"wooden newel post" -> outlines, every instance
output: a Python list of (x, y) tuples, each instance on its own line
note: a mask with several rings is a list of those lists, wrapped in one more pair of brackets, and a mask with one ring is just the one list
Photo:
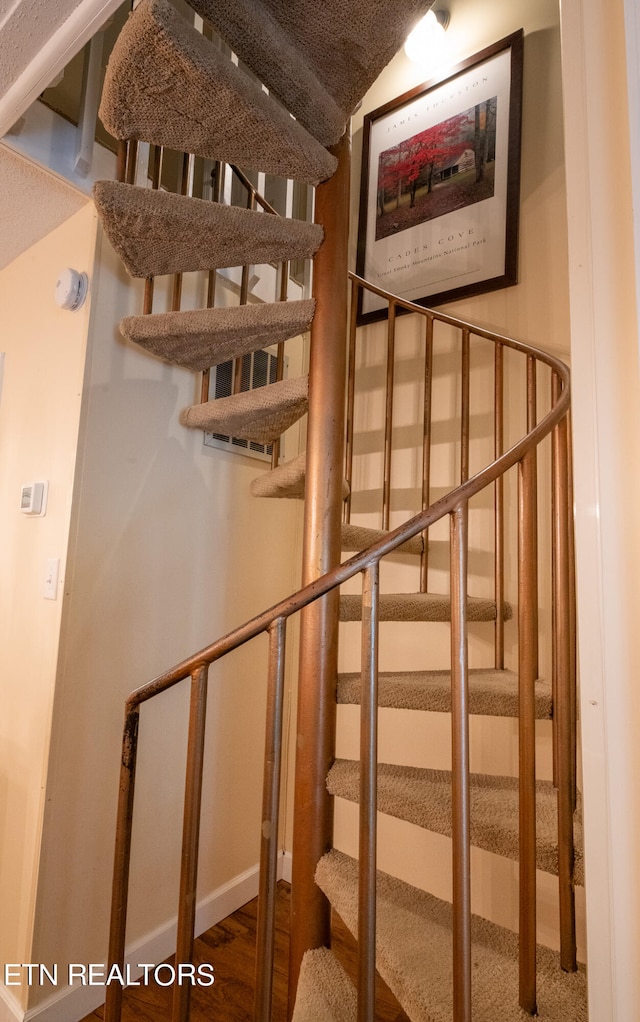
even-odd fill
[[(311, 332), (303, 565), (302, 585), (306, 584), (340, 563), (347, 328), (349, 192), (350, 182), (350, 138), (348, 133), (333, 150), (339, 161), (335, 175), (316, 189), (316, 221), (324, 226), (325, 238), (314, 262), (314, 292), (316, 311)], [(289, 996), (289, 1015), (293, 1010), (299, 970), (304, 951), (329, 942), (330, 910), (328, 902), (313, 880), (317, 862), (332, 844), (333, 806), (324, 781), (335, 754), (335, 691), (337, 667), (338, 591), (315, 602), (302, 613), (298, 706), (293, 851)]]

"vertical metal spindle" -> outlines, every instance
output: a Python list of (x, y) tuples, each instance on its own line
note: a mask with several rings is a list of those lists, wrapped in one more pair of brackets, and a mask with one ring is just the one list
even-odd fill
[(576, 600), (575, 549), (573, 479), (572, 428), (571, 411), (566, 417), (567, 429), (567, 498), (568, 560), (569, 638), (569, 667), (571, 706), (570, 722), (571, 738), (571, 760), (570, 767), (572, 798), (572, 805), (575, 812), (577, 804), (577, 697)]
[(375, 1012), (376, 905), (377, 774), (378, 716), (378, 635), (379, 613), (379, 562), (365, 569), (363, 575), (361, 712), (360, 729), (360, 804), (358, 938), (358, 1022), (374, 1022)]
[(471, 931), (470, 872), (470, 787), (467, 611), (468, 537), (468, 505), (465, 501), (451, 515), (451, 636), (452, 768), (452, 805), (453, 909), (453, 1022), (471, 1022)]
[(469, 477), (469, 447), (470, 425), (470, 332), (466, 327), (462, 332), (461, 371), (461, 463), (460, 482), (466, 482)]
[(135, 184), (137, 168), (138, 142), (135, 138), (128, 142), (127, 149), (127, 158), (126, 181), (127, 184)]
[(523, 1010), (532, 1014), (536, 1013), (536, 809), (535, 782), (535, 690), (537, 651), (536, 617), (532, 608), (537, 605), (537, 591), (535, 581), (535, 559), (536, 555), (535, 526), (536, 515), (535, 496), (535, 457), (530, 450), (519, 463), (518, 478), (518, 604), (519, 640), (519, 891), (519, 1003)]
[(254, 1013), (254, 1022), (267, 1022), (271, 1021), (275, 930), (275, 919), (281, 767), (283, 724), (285, 649), (286, 620), (278, 617), (269, 628), (269, 668), (265, 741), (265, 768), (264, 773), (259, 893), (257, 925), (256, 970)]
[[(250, 265), (246, 264), (242, 268), (239, 304), (242, 306), (246, 305), (248, 301)], [(234, 361), (234, 371), (232, 393), (237, 394), (241, 392), (242, 386), (242, 377), (244, 356), (239, 356)], [(248, 190), (247, 203), (246, 208), (249, 210), (256, 210), (256, 191), (251, 186)]]
[[(162, 146), (154, 145), (153, 150), (152, 177), (152, 189), (157, 190), (160, 184), (162, 169), (163, 155), (164, 151)], [(154, 277), (145, 278), (145, 284), (143, 310), (143, 315), (152, 314), (154, 287)]]
[[(215, 161), (211, 173), (211, 184), (212, 196), (211, 201), (217, 203), (220, 201), (222, 182), (222, 165), (219, 161)], [(215, 307), (216, 289), (216, 281), (217, 279), (216, 268), (209, 270), (207, 280), (207, 293), (206, 306), (209, 310)], [(208, 402), (210, 397), (210, 379), (211, 375), (210, 368), (206, 368), (202, 373), (200, 402), (204, 403)]]
[[(278, 301), (286, 303), (288, 296), (289, 262), (286, 261), (281, 264), (279, 295)], [(284, 376), (284, 372), (285, 346), (284, 342), (279, 342), (277, 346), (276, 377), (276, 382), (280, 382)], [(272, 447), (272, 456), (271, 465), (272, 469), (277, 467), (280, 457), (280, 436), (274, 440)]]
[(347, 379), (346, 439), (345, 444), (345, 478), (347, 482), (348, 492), (344, 507), (344, 521), (349, 524), (351, 517), (351, 495), (353, 468), (354, 416), (355, 400), (355, 370), (356, 350), (358, 283), (352, 279), (350, 302), (350, 314)]
[[(132, 823), (139, 722), (139, 708), (137, 704), (133, 709), (127, 708), (123, 738), (116, 829), (108, 955), (109, 966), (117, 965), (122, 971), (124, 967), (128, 890), (132, 829)], [(123, 988), (119, 983), (110, 983), (106, 989), (105, 1022), (120, 1022), (121, 1016)]]
[[(430, 476), (431, 454), (433, 358), (434, 319), (432, 315), (426, 315), (426, 322), (424, 388), (423, 427), (422, 497), (422, 510), (426, 509), (430, 502)], [(428, 547), (428, 528), (423, 534), (423, 544), (420, 573), (421, 581), (421, 592), (426, 592), (428, 588), (428, 568), (429, 564)]]
[[(572, 733), (575, 679), (573, 675), (571, 603), (571, 564), (569, 482), (568, 425), (566, 416), (555, 428), (553, 434), (553, 488), (554, 492), (553, 551), (555, 590), (554, 599), (554, 613), (556, 698), (554, 713), (557, 723), (558, 866), (559, 870), (560, 948), (561, 967), (567, 971), (576, 970), (575, 900), (572, 880), (574, 860), (573, 815), (575, 803), (575, 739)], [(553, 387), (554, 395), (559, 396), (559, 380), (555, 379)]]
[[(504, 615), (502, 611), (505, 593), (504, 558), (504, 478), (502, 474), (495, 480), (494, 501), (494, 580), (496, 605), (497, 609), (495, 627), (495, 667), (500, 670), (504, 668)], [(494, 390), (494, 457), (496, 461), (504, 452), (504, 350), (502, 344), (497, 343), (495, 347)]]
[[(191, 963), (193, 956), (200, 824), (208, 674), (208, 665), (202, 665), (192, 673), (192, 677), (185, 788), (182, 850), (177, 931), (176, 963)], [(172, 1022), (188, 1022), (191, 986), (187, 983), (174, 985), (172, 1016)]]
[(127, 152), (128, 148), (128, 144), (126, 140), (120, 140), (118, 144), (117, 155), (117, 161), (116, 178), (118, 182), (124, 183), (126, 178)]
[[(533, 527), (533, 539), (534, 547), (532, 555), (532, 588), (535, 593), (535, 598), (529, 608), (529, 612), (532, 616), (531, 628), (538, 637), (538, 532), (537, 509), (538, 504), (537, 491), (537, 447), (534, 447), (531, 453), (533, 466), (531, 483), (532, 487), (532, 500), (535, 511)], [(537, 368), (535, 356), (527, 356), (527, 432), (531, 432), (537, 424)], [(535, 657), (534, 666), (534, 675), (537, 680), (539, 672), (539, 645), (536, 638), (534, 650)]]
[[(182, 153), (182, 159), (180, 189), (179, 194), (183, 196), (187, 196), (189, 189), (189, 182), (191, 159), (188, 153)], [(181, 305), (183, 274), (177, 272), (174, 276), (171, 311), (179, 311)]]
[(395, 339), (396, 303), (390, 300), (388, 314), (387, 351), (386, 382), (385, 420), (384, 439), (383, 498), (382, 519), (382, 529), (389, 530), (391, 486), (391, 463), (393, 420), (393, 400), (395, 357)]

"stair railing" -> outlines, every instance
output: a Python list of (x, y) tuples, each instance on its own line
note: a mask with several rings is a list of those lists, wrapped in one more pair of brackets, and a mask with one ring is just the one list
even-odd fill
[[(368, 938), (360, 941), (358, 1022), (374, 1022), (377, 759), (377, 681), (379, 566), (385, 556), (448, 516), (451, 536), (451, 612), (453, 765), (454, 953), (454, 1022), (471, 1022), (470, 865), (467, 610), (468, 501), (517, 464), (520, 483), (519, 515), (521, 628), (526, 632), (520, 656), (521, 754), (521, 1002), (535, 1012), (535, 813), (531, 808), (531, 792), (535, 803), (535, 771), (530, 740), (534, 730), (533, 690), (536, 674), (528, 614), (531, 597), (532, 539), (536, 514), (531, 477), (537, 444), (552, 433), (554, 450), (554, 635), (557, 742), (557, 781), (559, 786), (561, 911), (565, 969), (575, 967), (575, 931), (567, 919), (572, 899), (574, 777), (570, 731), (576, 710), (572, 676), (570, 588), (571, 576), (568, 439), (569, 375), (566, 366), (553, 356), (517, 341), (389, 296), (398, 305), (429, 320), (440, 319), (462, 331), (464, 337), (478, 336), (526, 356), (530, 407), (534, 407), (532, 363), (547, 365), (552, 375), (552, 407), (537, 424), (529, 414), (527, 432), (496, 459), (376, 543), (132, 693), (126, 702), (116, 836), (108, 965), (124, 967), (129, 869), (140, 706), (183, 681), (190, 680), (191, 692), (176, 955), (179, 962), (191, 962), (193, 951), (206, 700), (209, 666), (263, 632), (269, 636), (267, 701), (256, 966), (255, 1021), (268, 1022), (271, 1018), (283, 709), (286, 623), (290, 617), (355, 576), (363, 574), (361, 742), (361, 790), (359, 932)], [(114, 983), (107, 987), (105, 1022), (121, 1022), (122, 988)], [(184, 1022), (189, 1018), (189, 985), (175, 985), (172, 1022)]]
[[(553, 760), (554, 782), (558, 791), (560, 940), (562, 967), (570, 972), (576, 968), (575, 906), (572, 879), (573, 857), (573, 818), (576, 797), (575, 608), (569, 427), (567, 415), (552, 433), (552, 630)], [(355, 403), (358, 345), (366, 348), (367, 336), (358, 341), (357, 311), (364, 289), (386, 302), (387, 324), (384, 393), (384, 450), (381, 496), (381, 527), (388, 530), (391, 504), (391, 468), (393, 447), (395, 358), (398, 314), (412, 312), (423, 322), (424, 346), (422, 489), (423, 510), (430, 504), (433, 433), (433, 402), (434, 348), (438, 325), (455, 328), (459, 335), (460, 456), (458, 470), (461, 485), (468, 479), (470, 450), (470, 352), (473, 339), (489, 340), (494, 346), (493, 445), (496, 460), (504, 452), (505, 418), (504, 348), (512, 346), (494, 332), (465, 323), (449, 315), (415, 305), (370, 284), (351, 273), (351, 312), (347, 388), (347, 430), (345, 450), (345, 475), (350, 488), (343, 517), (350, 522), (353, 476)], [(535, 446), (519, 461), (518, 590), (518, 619), (520, 839), (520, 1004), (526, 1011), (535, 1012), (536, 962), (535, 682), (538, 677), (538, 540), (537, 455)], [(455, 698), (466, 669), (466, 627), (458, 628), (452, 609), (452, 711), (454, 782), (463, 800), (468, 798), (463, 776), (468, 770), (468, 739), (465, 704), (467, 696)], [(504, 669), (505, 648), (504, 616), (499, 610), (505, 603), (504, 473), (494, 479), (494, 520), (495, 668)], [(461, 593), (468, 591), (453, 584), (468, 573), (468, 508), (452, 519), (451, 554), (451, 594), (464, 614)], [(454, 838), (454, 904), (466, 890), (464, 863), (467, 855), (467, 828), (460, 814)], [(526, 354), (526, 429), (529, 434), (536, 429), (538, 397), (537, 353)], [(424, 531), (421, 559), (421, 591), (426, 592), (429, 566), (428, 528)], [(560, 397), (559, 375), (551, 368), (551, 405)], [(463, 976), (459, 974), (454, 985), (463, 1000), (467, 998)], [(463, 933), (469, 931), (460, 919), (459, 947), (464, 947)], [(456, 783), (456, 757), (460, 775)]]

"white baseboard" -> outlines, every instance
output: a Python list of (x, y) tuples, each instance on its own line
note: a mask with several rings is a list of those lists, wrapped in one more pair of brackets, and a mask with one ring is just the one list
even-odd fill
[(24, 1018), (25, 1013), (13, 995), (4, 984), (0, 983), (0, 1022), (21, 1022)]
[[(104, 1003), (104, 986), (62, 986), (38, 1007), (24, 1011), (9, 990), (0, 983), (0, 1022), (77, 1022)], [(258, 894), (259, 870), (257, 864), (215, 890), (199, 903), (196, 912), (196, 933), (200, 934), (232, 913)], [(176, 918), (148, 934), (127, 949), (127, 962), (133, 966), (139, 963), (160, 963), (175, 952)], [(290, 881), (291, 877), (291, 853), (281, 852), (278, 863), (278, 877)], [(134, 979), (139, 977), (141, 971), (131, 968), (131, 975)], [(212, 964), (215, 971), (215, 960)]]

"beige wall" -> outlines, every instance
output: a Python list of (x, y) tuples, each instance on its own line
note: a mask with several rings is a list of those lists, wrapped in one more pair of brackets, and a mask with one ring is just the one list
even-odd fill
[[(197, 400), (194, 376), (141, 353), (118, 335), (118, 318), (141, 308), (141, 287), (129, 283), (108, 243), (101, 236), (94, 276), (95, 303), (93, 308), (74, 499), (73, 532), (55, 706), (34, 951), (36, 961), (101, 961), (105, 956), (123, 703), (130, 691), (290, 592), (297, 584), (298, 504), (251, 499), (248, 483), (269, 465), (202, 446), (202, 432), (186, 430), (178, 424), (179, 409)], [(263, 736), (266, 640), (260, 639), (211, 671), (199, 899), (203, 899), (256, 864), (258, 857)], [(182, 687), (143, 707), (128, 943), (141, 942), (170, 923), (176, 908), (188, 692)], [(302, 340), (289, 347), (291, 375), (299, 374)], [(192, 293), (186, 283), (187, 304), (203, 304), (202, 281)], [(286, 438), (289, 457), (298, 452), (296, 430)]]
[[(52, 709), (54, 698), (76, 448), (80, 414), (89, 304), (76, 313), (59, 310), (53, 302), (57, 273), (67, 266), (90, 271), (96, 234), (92, 210), (87, 206), (0, 272), (0, 302), (2, 310), (1, 350), (6, 353), (0, 408), (0, 531), (2, 535), (0, 583), (0, 855), (0, 961), (5, 962), (30, 961)], [(44, 517), (26, 518), (19, 510), (21, 484), (33, 480), (49, 480), (48, 508)], [(46, 562), (49, 557), (59, 558), (61, 567), (57, 601), (43, 599), (42, 591)]]
[[(105, 960), (123, 707), (127, 693), (298, 587), (300, 503), (253, 499), (248, 492), (251, 479), (269, 468), (268, 464), (202, 446), (202, 433), (178, 425), (179, 409), (198, 400), (195, 376), (147, 356), (119, 337), (118, 320), (141, 308), (141, 286), (127, 279), (108, 243), (97, 234), (94, 209), (90, 205), (0, 273), (3, 318), (4, 383), (0, 408), (0, 512), (3, 533), (0, 602), (1, 641), (0, 794), (1, 903), (0, 960), (57, 964), (63, 977), (66, 963)], [(239, 880), (255, 871), (259, 850), (266, 641), (259, 638), (211, 671), (199, 900), (211, 915), (222, 891), (224, 914), (251, 895), (233, 894)], [(128, 944), (167, 954), (176, 902), (188, 695), (184, 688), (168, 693), (142, 712)], [(5, 990), (2, 996), (18, 1018), (18, 1003), (56, 1019), (91, 1010), (85, 1000), (55, 1007), (64, 990), (35, 986)], [(52, 300), (57, 271), (68, 264), (89, 271), (92, 303), (76, 314), (56, 310)], [(48, 515), (28, 521), (18, 510), (21, 483), (42, 478), (50, 482)], [(46, 557), (61, 557), (59, 597), (54, 603), (40, 596)], [(185, 277), (185, 305), (204, 305), (204, 281)], [(289, 374), (300, 374), (305, 342), (301, 338), (288, 344)], [(299, 427), (284, 438), (287, 458), (299, 452)], [(232, 288), (218, 287), (218, 303), (237, 301)], [(167, 306), (167, 294), (158, 288), (156, 310)], [(88, 991), (99, 1004), (102, 992)]]
[[(569, 324), (566, 201), (564, 169), (559, 17), (557, 0), (523, 0), (510, 4), (450, 0), (451, 21), (445, 37), (452, 65), (522, 27), (525, 33), (519, 277), (517, 286), (449, 304), (447, 312), (534, 344), (566, 359), (569, 352)], [(380, 525), (381, 456), (384, 417), (383, 392), (385, 323), (361, 329), (357, 382), (365, 392), (356, 407), (353, 521), (374, 526)], [(420, 509), (421, 332), (409, 319), (400, 319), (398, 332), (394, 420), (395, 465), (392, 469), (392, 526)], [(380, 866), (444, 898), (451, 897), (450, 842), (435, 835), (419, 834), (410, 825), (380, 818)], [(381, 760), (442, 769), (450, 767), (450, 723), (447, 716), (381, 711)], [(455, 348), (445, 337), (434, 364), (433, 498), (455, 486), (459, 468), (451, 419), (459, 414), (459, 393), (452, 368)], [(449, 666), (449, 631), (445, 626), (382, 625), (380, 654), (381, 670)], [(517, 928), (517, 867), (497, 857), (474, 849), (473, 910), (511, 928)], [(429, 74), (415, 67), (400, 52), (371, 89), (354, 119), (354, 169), (352, 185), (352, 264), (355, 256), (363, 119), (366, 114), (421, 83)], [(471, 720), (472, 771), (516, 775), (518, 766), (517, 727), (515, 721), (480, 718)], [(472, 364), (476, 382), (472, 398), (472, 472), (492, 460), (493, 355), (481, 347)], [(491, 596), (492, 502), (479, 497), (471, 507), (470, 593)], [(538, 935), (541, 942), (557, 946), (556, 881), (539, 873)], [(525, 432), (523, 363), (510, 367), (506, 435), (512, 442)], [(432, 531), (430, 589), (448, 591), (448, 530), (445, 523)], [(417, 570), (399, 559), (382, 567), (383, 586), (390, 591), (415, 591), (418, 585)], [(339, 756), (357, 757), (358, 708), (339, 708)], [(340, 801), (337, 808), (338, 845), (357, 855), (356, 808)], [(488, 627), (472, 626), (470, 657), (472, 666), (491, 666), (492, 636)], [(355, 625), (342, 626), (341, 664), (345, 670), (359, 669), (359, 633)], [(538, 776), (551, 777), (550, 725), (541, 722), (537, 728)], [(515, 604), (515, 518), (508, 527), (507, 596)], [(541, 544), (541, 608), (550, 608), (548, 552), (544, 540)], [(541, 673), (549, 678), (549, 618), (540, 614), (544, 626)], [(507, 666), (515, 667), (517, 653), (515, 623), (507, 625)], [(579, 891), (580, 957), (585, 955), (582, 895)], [(507, 481), (507, 500), (515, 508), (515, 477)], [(540, 455), (541, 475), (548, 466), (548, 446)]]

